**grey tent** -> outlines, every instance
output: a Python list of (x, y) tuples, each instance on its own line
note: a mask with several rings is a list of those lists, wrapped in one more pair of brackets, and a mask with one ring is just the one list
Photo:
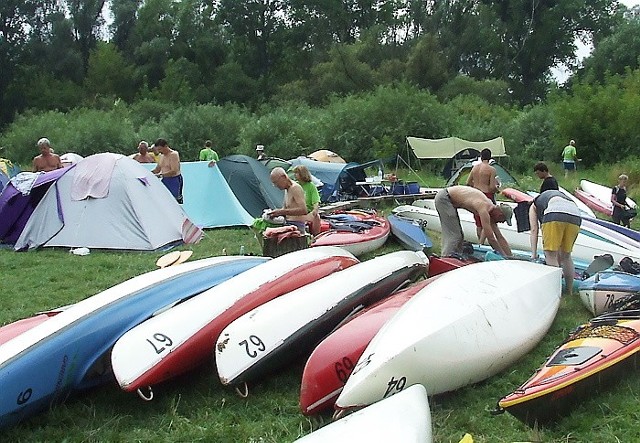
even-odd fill
[(16, 250), (53, 246), (129, 250), (155, 250), (174, 243), (199, 241), (202, 233), (191, 222), (165, 186), (149, 171), (135, 161), (119, 154), (104, 153), (93, 155), (82, 160), (55, 182), (48, 190), (29, 219), (15, 245)]
[(264, 209), (273, 209), (282, 207), (284, 200), (284, 192), (273, 185), (270, 179), (270, 171), (267, 167), (257, 160), (244, 155), (233, 155), (221, 158), (217, 165), (232, 191), (245, 209), (252, 216), (257, 218), (261, 216)]

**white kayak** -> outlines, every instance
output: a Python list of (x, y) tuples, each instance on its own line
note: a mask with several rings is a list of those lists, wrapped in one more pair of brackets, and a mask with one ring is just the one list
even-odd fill
[(471, 264), (445, 273), (413, 297), (384, 325), (365, 350), (336, 401), (336, 409), (349, 409), (368, 405), (414, 384), (422, 384), (430, 395), (448, 392), (491, 377), (508, 367), (536, 346), (551, 326), (559, 307), (561, 292), (561, 269), (524, 261), (508, 260)]
[(325, 426), (295, 441), (297, 443), (328, 443), (379, 442), (429, 443), (433, 441), (430, 409), (425, 388), (421, 385), (417, 384), (403, 390), (395, 395), (364, 408)]
[(357, 264), (283, 295), (250, 311), (229, 324), (219, 335), (215, 349), (215, 360), (220, 380), (224, 385), (238, 385), (258, 378), (277, 368), (289, 363), (293, 358), (307, 353), (357, 307), (371, 304), (389, 295), (407, 280), (411, 281), (427, 273), (428, 258), (421, 252), (399, 251), (380, 256)]
[[(585, 223), (582, 227), (574, 246), (572, 253), (573, 258), (587, 262), (591, 262), (595, 256), (606, 254), (612, 254), (616, 263), (626, 256), (640, 262), (640, 248), (634, 247), (626, 243), (620, 243), (613, 235), (609, 236), (605, 231)], [(435, 207), (434, 200), (427, 199), (423, 200), (416, 200), (413, 205), (402, 205), (393, 209), (393, 213), (401, 215), (427, 221), (427, 228), (441, 233), (441, 226), (439, 217)], [(500, 230), (512, 249), (527, 251), (531, 250), (530, 246), (529, 231), (519, 233), (514, 219), (512, 227), (503, 222), (498, 224)], [(465, 240), (474, 243), (478, 242), (475, 222), (472, 213), (464, 209), (457, 209)], [(538, 250), (543, 252), (541, 231), (539, 231)]]
[[(584, 191), (596, 198), (604, 204), (612, 207), (611, 198), (613, 186), (609, 187), (605, 186), (583, 179), (580, 182), (580, 188)], [(636, 202), (631, 199), (628, 196), (626, 200), (629, 207), (633, 208), (637, 208)]]

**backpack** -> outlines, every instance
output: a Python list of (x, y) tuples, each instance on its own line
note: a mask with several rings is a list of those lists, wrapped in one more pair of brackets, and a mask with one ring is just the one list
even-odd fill
[(640, 263), (633, 261), (630, 257), (625, 257), (620, 260), (619, 265), (620, 269), (625, 272), (635, 275), (640, 274)]

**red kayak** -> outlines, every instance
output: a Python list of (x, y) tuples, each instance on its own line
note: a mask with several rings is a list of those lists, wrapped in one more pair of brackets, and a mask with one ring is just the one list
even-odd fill
[(614, 381), (637, 365), (637, 354), (640, 349), (640, 320), (636, 313), (635, 319), (616, 318), (616, 316), (626, 316), (624, 312), (603, 315), (578, 328), (551, 356), (543, 366), (527, 381), (512, 393), (502, 398), (498, 403), (498, 412), (506, 411), (531, 426), (551, 422), (572, 410), (585, 397), (592, 395), (606, 383)]
[(501, 191), (501, 194), (508, 198), (517, 203), (524, 202), (529, 202), (533, 200), (533, 197), (526, 193), (516, 189), (512, 188), (506, 188)]
[(336, 246), (341, 247), (356, 256), (373, 251), (381, 247), (386, 241), (390, 233), (390, 226), (387, 220), (383, 217), (378, 216), (375, 212), (371, 213), (353, 210), (329, 215), (323, 221), (323, 229), (328, 229), (316, 236), (311, 244), (311, 247), (322, 246)]
[(64, 310), (64, 308), (59, 308), (59, 309), (43, 312), (28, 318), (22, 319), (0, 327), (0, 345), (1, 345), (14, 338), (46, 321)]
[(423, 288), (435, 279), (430, 278), (394, 294), (358, 313), (324, 339), (315, 349), (308, 359), (303, 372), (299, 404), (303, 415), (313, 415), (333, 406), (353, 368), (369, 343), (386, 322), (412, 297)]
[(594, 196), (580, 189), (576, 189), (574, 192), (575, 196), (586, 205), (593, 210), (601, 213), (608, 216), (612, 216), (612, 207), (610, 202), (604, 202), (600, 200)]
[(470, 264), (482, 261), (472, 256), (466, 257), (439, 257), (434, 255), (429, 257), (428, 277), (432, 277)]

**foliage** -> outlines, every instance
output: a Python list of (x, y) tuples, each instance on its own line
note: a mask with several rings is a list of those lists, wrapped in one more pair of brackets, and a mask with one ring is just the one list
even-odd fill
[[(545, 98), (549, 88), (549, 69), (561, 62), (573, 67), (576, 38), (602, 43), (605, 61), (615, 43), (634, 33), (616, 7), (610, 0), (541, 2), (525, 7), (519, 1), (475, 0), (436, 2), (364, 0), (341, 2), (286, 0), (219, 1), (187, 0), (178, 2), (169, 0), (28, 0), (13, 8), (13, 1), (0, 6), (1, 17), (6, 17), (0, 49), (0, 127), (13, 120), (14, 112), (35, 108), (50, 110), (92, 105), (103, 97), (120, 98), (129, 103), (137, 98), (170, 100), (176, 103), (234, 103), (254, 109), (286, 91), (287, 98), (316, 105), (327, 104), (332, 97), (374, 90), (378, 85), (394, 85), (406, 81), (435, 94), (457, 75), (466, 75), (478, 81), (496, 80), (508, 85), (511, 100), (529, 104)], [(634, 44), (628, 44), (614, 72), (619, 72), (623, 62), (632, 67)], [(105, 4), (114, 18), (107, 28), (103, 14)], [(60, 86), (64, 94), (50, 94), (49, 87)], [(41, 73), (52, 77), (42, 82)]]
[(625, 76), (611, 76), (604, 85), (592, 84), (583, 81), (573, 86), (572, 93), (554, 100), (553, 106), (557, 124), (556, 146), (564, 146), (571, 139), (575, 139), (578, 147), (578, 157), (583, 159), (583, 164), (588, 167), (600, 162), (615, 162), (636, 152), (636, 147), (640, 145), (640, 129), (629, 116), (634, 115), (640, 110), (640, 71), (636, 70)]
[(576, 80), (584, 79), (593, 82), (603, 83), (606, 77), (615, 74), (623, 75), (627, 69), (637, 69), (640, 65), (639, 55), (640, 53), (640, 18), (634, 17), (621, 24), (615, 33), (602, 39), (594, 49), (591, 55), (585, 60), (584, 65), (578, 72), (576, 76)]

